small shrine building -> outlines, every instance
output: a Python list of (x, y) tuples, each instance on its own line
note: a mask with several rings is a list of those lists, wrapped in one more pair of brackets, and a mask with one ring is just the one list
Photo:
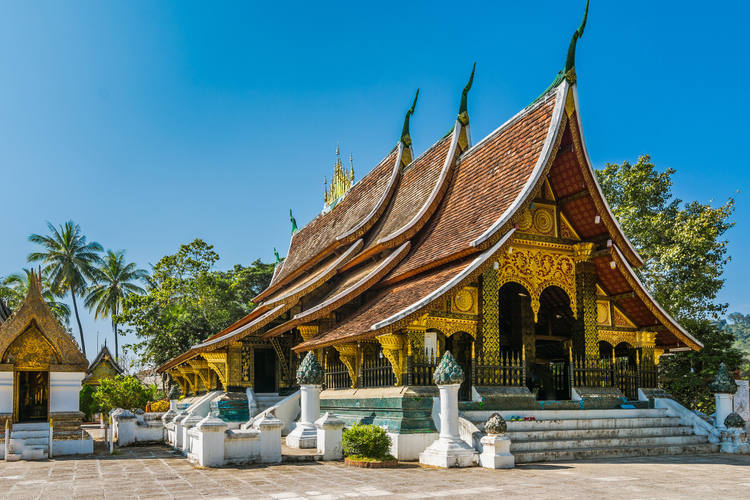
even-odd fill
[(84, 385), (99, 386), (102, 379), (111, 379), (124, 373), (122, 369), (117, 363), (113, 357), (105, 344), (89, 367), (86, 375), (82, 382)]
[(254, 389), (258, 392), (278, 391), (294, 386), (294, 374), (304, 352), (315, 351), (326, 370), (321, 409), (409, 432), (430, 414), (434, 367), (444, 351), (450, 350), (467, 375), (459, 395), (467, 406), (481, 401), (486, 409), (536, 408), (544, 401), (565, 402), (588, 394), (609, 395), (612, 405), (637, 398), (637, 389), (657, 387), (657, 364), (662, 353), (703, 347), (650, 294), (635, 272), (644, 263), (618, 224), (601, 191), (585, 143), (575, 67), (575, 46), (585, 27), (585, 19), (571, 40), (564, 68), (540, 95), (482, 139), (472, 140), (468, 99), (475, 71), (462, 92), (458, 115), (450, 131), (417, 156), (412, 149), (410, 122), (417, 98), (406, 114), (401, 135), (395, 146), (357, 183), (337, 164), (334, 184), (326, 188), (324, 210), (305, 226), (293, 231), (287, 257), (276, 266), (270, 286), (254, 299), (257, 306), (249, 315), (159, 367), (189, 392)]
[(8, 420), (12, 424), (47, 423), (54, 419), (55, 439), (80, 439), (82, 415), (79, 411), (79, 392), (89, 364), (72, 336), (64, 329), (42, 297), (40, 273), (34, 272), (30, 279), (28, 294), (22, 304), (12, 313), (3, 306), (0, 315), (0, 421)]

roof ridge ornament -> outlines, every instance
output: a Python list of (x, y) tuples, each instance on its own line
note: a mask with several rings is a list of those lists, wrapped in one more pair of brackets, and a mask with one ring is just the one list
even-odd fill
[(575, 66), (575, 53), (578, 39), (583, 36), (588, 14), (590, 0), (587, 0), (584, 15), (580, 25), (576, 31), (573, 34), (568, 50), (564, 72), (564, 77), (571, 83), (575, 83), (576, 79)]
[(290, 214), (291, 230), (291, 234), (294, 235), (298, 230), (298, 228), (296, 220), (293, 215), (292, 211), (291, 207), (289, 212)]
[(471, 74), (469, 79), (467, 83), (462, 92), (460, 106), (459, 110), (458, 119), (461, 124), (465, 126), (469, 124), (469, 118), (467, 108), (467, 101), (468, 93), (472, 86), (475, 73), (476, 66), (476, 62), (474, 62)]
[(414, 113), (419, 94), (419, 89), (418, 87), (412, 104), (405, 116), (400, 141), (403, 146), (403, 149), (401, 159), (401, 166), (404, 167), (411, 163), (413, 157), (412, 148), (411, 150), (412, 141), (410, 135), (410, 118)]
[(275, 246), (273, 249), (273, 251), (276, 261), (275, 260), (275, 265), (277, 265), (281, 262), (281, 258)]

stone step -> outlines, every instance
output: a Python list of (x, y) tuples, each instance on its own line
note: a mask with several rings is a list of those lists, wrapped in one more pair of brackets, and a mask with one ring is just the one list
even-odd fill
[(49, 440), (49, 435), (44, 436), (29, 438), (24, 438), (20, 439), (16, 438), (11, 438), (9, 441), (12, 446), (16, 445), (27, 446), (39, 444), (48, 444)]
[(49, 422), (39, 422), (37, 423), (17, 423), (12, 425), (12, 431), (23, 431), (48, 430), (49, 428)]
[(8, 454), (6, 458), (5, 457), (6, 462), (14, 462), (18, 461), (22, 458), (20, 454), (14, 453), (12, 453), (12, 452)]
[(46, 449), (28, 448), (23, 450), (21, 454), (21, 460), (42, 460), (48, 458), (48, 454)]
[[(520, 431), (531, 432), (535, 431), (609, 429), (643, 428), (652, 427), (676, 427), (681, 425), (679, 417), (656, 417), (654, 418), (604, 418), (575, 420), (573, 419), (551, 420), (521, 421), (508, 421), (507, 424), (508, 431)], [(484, 422), (476, 423), (478, 428), (484, 429)]]
[(515, 464), (551, 461), (569, 461), (599, 458), (633, 457), (663, 455), (700, 454), (707, 454), (719, 452), (719, 444), (702, 443), (704, 444), (657, 446), (632, 446), (617, 448), (599, 448), (577, 449), (525, 452), (514, 453)]
[(30, 431), (20, 431), (12, 430), (10, 437), (12, 439), (30, 439), (42, 437), (49, 437), (49, 428), (43, 431), (34, 430)]
[(511, 410), (507, 411), (479, 410), (466, 410), (461, 412), (463, 416), (472, 422), (485, 422), (493, 413), (498, 413), (508, 422), (512, 416), (527, 417), (533, 416), (537, 421), (542, 420), (576, 420), (609, 419), (648, 418), (653, 418), (668, 417), (667, 408), (659, 408), (657, 409), (617, 409), (595, 410)]
[(541, 430), (519, 431), (508, 431), (507, 435), (514, 443), (528, 441), (570, 440), (581, 439), (602, 439), (625, 438), (635, 439), (644, 437), (665, 436), (684, 436), (692, 434), (692, 429), (684, 426), (675, 426), (657, 427), (606, 428), (565, 430)]
[(587, 449), (623, 448), (634, 447), (645, 448), (659, 446), (682, 446), (707, 443), (706, 436), (684, 435), (682, 436), (661, 436), (634, 438), (590, 439), (557, 440), (537, 441), (529, 441), (511, 442), (510, 450), (513, 454), (531, 451), (547, 451)]

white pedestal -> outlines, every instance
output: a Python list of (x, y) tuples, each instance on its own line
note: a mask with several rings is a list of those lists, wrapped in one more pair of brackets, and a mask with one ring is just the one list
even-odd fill
[(748, 380), (734, 380), (738, 387), (738, 389), (733, 398), (733, 411), (739, 414), (747, 423), (750, 422), (750, 391), (749, 387), (750, 383)]
[(309, 385), (305, 384), (300, 386), (300, 396), (301, 414), (300, 419), (293, 431), (287, 436), (286, 441), (287, 446), (294, 448), (317, 448), (317, 430), (313, 422), (320, 416), (320, 399), (321, 385)]
[(206, 467), (219, 467), (224, 465), (224, 448), (225, 432), (227, 428), (227, 424), (220, 419), (208, 415), (195, 426), (200, 434), (199, 450), (192, 450), (197, 457), (200, 465)]
[(513, 456), (510, 452), (510, 447), (511, 441), (507, 436), (487, 435), (481, 438), (483, 449), (479, 459), (481, 467), (493, 469), (500, 469), (513, 468), (516, 464)]
[(343, 460), (342, 440), (343, 428), (346, 423), (327, 412), (320, 418), (314, 422), (317, 429), (317, 452), (323, 456), (323, 460)]
[(281, 431), (283, 424), (280, 420), (267, 413), (262, 420), (257, 422), (255, 426), (260, 433), (261, 463), (281, 463), (282, 458), (281, 439)]
[(729, 414), (733, 412), (732, 394), (726, 393), (715, 393), (716, 409), (716, 427), (721, 430), (725, 430), (726, 429), (724, 421)]
[(476, 464), (478, 459), (477, 452), (460, 438), (458, 427), (458, 391), (461, 384), (452, 384), (450, 385), (439, 385), (441, 410), (440, 415), (441, 426), (439, 439), (429, 446), (425, 451), (420, 454), (419, 460), (422, 464), (448, 468), (449, 467), (468, 467)]

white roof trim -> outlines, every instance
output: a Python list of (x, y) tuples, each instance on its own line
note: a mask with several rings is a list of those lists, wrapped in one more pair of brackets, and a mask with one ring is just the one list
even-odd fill
[(448, 281), (418, 301), (384, 320), (374, 324), (370, 328), (371, 331), (378, 330), (398, 321), (417, 311), (435, 300), (462, 281), (478, 268), (483, 263), (500, 249), (510, 238), (514, 233), (516, 229), (511, 229), (493, 246), (478, 256), (465, 268)]
[(640, 280), (617, 246), (618, 245), (612, 245), (619, 259), (625, 266), (627, 270), (648, 298), (665, 317), (684, 335), (703, 348), (703, 344), (689, 333), (667, 312), (661, 306), (653, 297), (649, 291)]
[[(332, 304), (345, 297), (353, 291), (375, 278), (381, 271), (397, 264), (405, 255), (408, 251), (411, 244), (407, 241), (394, 251), (367, 274), (340, 292), (314, 307), (295, 315), (293, 319), (298, 320), (305, 318)], [(363, 293), (366, 289), (361, 291)]]
[(301, 284), (297, 287), (275, 298), (263, 302), (262, 304), (271, 305), (284, 300), (289, 297), (303, 290), (322, 277), (331, 274), (331, 275), (324, 279), (328, 279), (333, 275), (330, 273), (334, 273), (348, 261), (348, 257), (362, 248), (364, 241), (360, 238), (354, 242), (351, 246), (332, 262), (327, 268), (315, 275), (310, 279)]
[(279, 305), (263, 314), (251, 322), (218, 338), (195, 345), (190, 349), (199, 349), (207, 347), (224, 340), (231, 336), (235, 336), (249, 329), (269, 316), (281, 311), (284, 307), (289, 308), (288, 304), (279, 304)]
[(629, 251), (634, 255), (641, 265), (643, 260), (625, 234), (616, 218), (612, 212), (597, 180), (587, 149), (584, 137), (578, 98), (577, 85), (572, 85), (572, 92), (575, 106), (577, 123), (582, 147), (582, 152), (586, 162), (586, 168), (588, 168), (593, 179), (595, 187), (599, 196), (603, 202), (605, 208), (610, 219), (613, 220), (617, 229), (623, 237)]
[[(546, 136), (544, 145), (533, 171), (523, 188), (512, 204), (508, 207), (498, 220), (494, 223), (480, 236), (470, 243), (475, 247), (480, 245), (493, 236), (511, 217), (530, 194), (533, 188), (538, 182), (551, 154), (559, 128), (565, 104), (565, 99), (569, 84), (567, 81), (563, 81), (558, 87), (556, 94), (556, 101), (548, 132)], [(476, 145), (479, 146), (485, 140), (482, 140)]]
[(458, 141), (463, 125), (457, 120), (456, 120), (450, 146), (439, 177), (430, 195), (423, 204), (418, 212), (410, 221), (395, 232), (377, 241), (378, 245), (384, 244), (396, 238), (413, 227), (425, 214), (434, 201), (444, 184), (454, 162), (455, 155), (458, 145)]
[(395, 163), (389, 182), (384, 192), (372, 210), (358, 223), (350, 230), (336, 237), (336, 241), (340, 241), (350, 236), (361, 228), (374, 217), (376, 213), (393, 193), (394, 186), (399, 176), (401, 168), (401, 160), (403, 155), (404, 147), (403, 143), (399, 142), (398, 147), (398, 151), (396, 156)]

